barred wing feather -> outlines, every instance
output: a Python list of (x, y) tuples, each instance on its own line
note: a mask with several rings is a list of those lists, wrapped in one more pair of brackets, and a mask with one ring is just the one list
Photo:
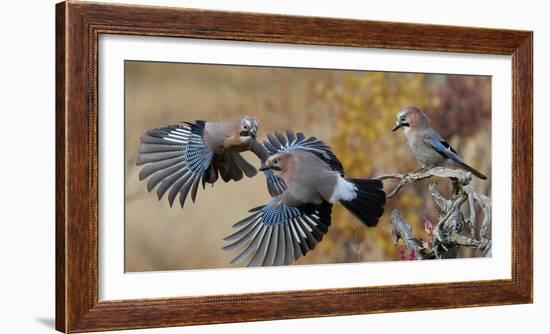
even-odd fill
[(159, 200), (168, 192), (168, 200), (171, 207), (178, 194), (181, 208), (190, 192), (193, 203), (196, 198), (198, 186), (201, 179), (210, 166), (213, 157), (213, 153), (206, 144), (203, 138), (205, 121), (197, 121), (193, 123), (186, 123), (148, 130), (140, 139), (140, 145), (138, 154), (137, 165), (144, 165), (139, 174), (140, 181), (148, 178), (147, 187), (150, 192), (156, 187)]
[(223, 240), (232, 242), (222, 249), (227, 250), (240, 249), (240, 254), (230, 262), (237, 263), (249, 258), (248, 266), (260, 266), (287, 265), (305, 255), (316, 246), (327, 232), (331, 222), (331, 216), (332, 204), (325, 202), (319, 205), (305, 205), (293, 207), (281, 203), (277, 205), (279, 198), (275, 198), (266, 205), (250, 210), (251, 215), (232, 226), (238, 230)]
[[(258, 142), (254, 142), (252, 146), (252, 150), (264, 163), (269, 156), (281, 152), (287, 152), (294, 149), (299, 149), (306, 150), (313, 153), (330, 166), (333, 170), (337, 171), (343, 176), (344, 174), (342, 165), (333, 153), (330, 147), (315, 137), (310, 137), (306, 138), (302, 132), (295, 133), (291, 130), (287, 129), (284, 134), (278, 131), (273, 134), (268, 134), (267, 139), (262, 144)], [(288, 187), (281, 178), (273, 174), (272, 170), (264, 171), (269, 192), (272, 197), (280, 196)]]
[(296, 149), (302, 149), (313, 153), (330, 166), (335, 171), (337, 171), (343, 174), (343, 166), (334, 154), (329, 146), (315, 137), (310, 137), (306, 138), (304, 134), (299, 131), (296, 135), (292, 130), (286, 129), (286, 136), (277, 131), (272, 135), (270, 134), (266, 137), (269, 139), (263, 142), (269, 152), (269, 156), (279, 152), (287, 152)]

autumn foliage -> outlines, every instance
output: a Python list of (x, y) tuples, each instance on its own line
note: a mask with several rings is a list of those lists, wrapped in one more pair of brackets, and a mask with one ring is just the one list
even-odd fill
[[(245, 216), (248, 209), (265, 203), (270, 198), (265, 189), (265, 181), (259, 177), (234, 183), (218, 184), (199, 193), (197, 202), (182, 209), (170, 208), (167, 203), (157, 201), (156, 196), (147, 193), (145, 185), (138, 181), (135, 160), (139, 136), (148, 128), (194, 119), (225, 120), (253, 114), (260, 122), (259, 138), (275, 130), (288, 128), (318, 137), (331, 146), (343, 165), (347, 176), (355, 178), (371, 178), (385, 173), (410, 172), (421, 167), (407, 150), (402, 132), (391, 132), (397, 112), (405, 105), (416, 105), (428, 114), (434, 127), (474, 167), (489, 176), (489, 181), (473, 181), (477, 190), (490, 197), (491, 145), (491, 81), (489, 77), (473, 76), (254, 67), (127, 62), (126, 72), (126, 271), (228, 267), (232, 255), (221, 250), (223, 237), (231, 233), (231, 225)], [(385, 214), (376, 228), (368, 228), (362, 225), (340, 206), (335, 204), (330, 231), (313, 251), (297, 262), (302, 264), (411, 259), (412, 255), (393, 246), (388, 221), (392, 209), (399, 209), (405, 220), (412, 225), (415, 235), (430, 241), (429, 229), (425, 223), (437, 221), (437, 214), (427, 191), (428, 182), (421, 181), (409, 186), (387, 202)], [(463, 250), (462, 257), (480, 256), (475, 251)], [(448, 183), (441, 182), (439, 191), (445, 194)], [(252, 155), (245, 155), (255, 166), (260, 164)]]

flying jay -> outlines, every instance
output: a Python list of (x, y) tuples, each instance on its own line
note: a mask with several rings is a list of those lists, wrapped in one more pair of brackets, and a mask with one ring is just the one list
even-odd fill
[(340, 162), (327, 145), (314, 137), (306, 138), (302, 132), (297, 134), (287, 129), (286, 136), (278, 132), (273, 135), (268, 135), (268, 140), (263, 143), (268, 155), (259, 170), (271, 172), (267, 182), (277, 183), (283, 191), (279, 195), (275, 195), (268, 204), (249, 210), (252, 214), (234, 225), (239, 230), (224, 239), (232, 243), (225, 246), (225, 250), (241, 249), (239, 254), (231, 262), (237, 263), (249, 258), (249, 266), (287, 265), (305, 255), (319, 243), (327, 232), (331, 222), (331, 213), (333, 204), (339, 202), (364, 224), (370, 227), (376, 226), (384, 211), (386, 197), (380, 181), (364, 179), (344, 179), (344, 171)]
[[(189, 192), (194, 203), (196, 197), (199, 183), (204, 187), (206, 183), (214, 184), (220, 176), (226, 182), (231, 180), (238, 181), (243, 178), (243, 174), (248, 177), (252, 177), (257, 174), (256, 168), (245, 160), (239, 153), (252, 149), (251, 143), (255, 141), (258, 124), (256, 119), (248, 115), (232, 122), (223, 123), (198, 120), (194, 122), (184, 122), (180, 124), (148, 130), (140, 139), (137, 164), (144, 166), (139, 174), (140, 181), (148, 178), (147, 187), (150, 192), (158, 185), (157, 194), (159, 201), (167, 191), (168, 199), (171, 207), (179, 193), (179, 202), (182, 208)], [(259, 154), (264, 154), (259, 145), (254, 145)]]
[(456, 166), (470, 172), (480, 179), (488, 179), (485, 175), (466, 164), (462, 158), (457, 153), (439, 134), (436, 130), (430, 127), (429, 117), (417, 108), (409, 106), (404, 108), (398, 113), (396, 124), (392, 131), (403, 128), (407, 144), (417, 160), (423, 164), (423, 169), (444, 165)]

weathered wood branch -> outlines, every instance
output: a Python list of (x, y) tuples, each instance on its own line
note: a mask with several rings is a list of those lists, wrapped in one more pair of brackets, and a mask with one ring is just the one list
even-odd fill
[(396, 247), (400, 239), (402, 240), (405, 245), (409, 250), (413, 250), (417, 259), (423, 259), (426, 254), (427, 250), (425, 246), (420, 239), (415, 238), (413, 235), (411, 226), (405, 223), (403, 218), (398, 210), (394, 210), (391, 215), (390, 222), (393, 243)]
[[(395, 179), (400, 181), (387, 196), (389, 198), (393, 197), (407, 184), (434, 177), (450, 179), (452, 188), (450, 197), (446, 198), (439, 193), (434, 182), (428, 186), (433, 201), (439, 212), (439, 220), (432, 232), (433, 240), (425, 241), (414, 236), (410, 225), (406, 223), (398, 210), (394, 210), (391, 215), (390, 224), (394, 245), (398, 244), (401, 239), (406, 248), (415, 252), (416, 259), (447, 258), (453, 258), (458, 256), (459, 247), (467, 247), (482, 250), (482, 256), (491, 256), (491, 200), (486, 196), (479, 193), (469, 184), (472, 178), (471, 173), (457, 169), (441, 167), (436, 167), (429, 169), (424, 169), (408, 174), (389, 174), (378, 177), (379, 180)], [(462, 209), (463, 203), (468, 203), (469, 215), (464, 215)], [(478, 219), (477, 207), (481, 207), (482, 219)], [(466, 236), (465, 225), (469, 228), (470, 233)], [(479, 229), (479, 236), (475, 231)]]
[(421, 169), (421, 170), (406, 174), (390, 174), (382, 175), (376, 178), (378, 180), (396, 179), (400, 180), (396, 187), (386, 197), (390, 198), (396, 195), (402, 187), (409, 183), (411, 183), (432, 177), (449, 178), (455, 179), (460, 183), (466, 185), (471, 181), (471, 173), (457, 169), (448, 168), (442, 167), (436, 167), (429, 169)]

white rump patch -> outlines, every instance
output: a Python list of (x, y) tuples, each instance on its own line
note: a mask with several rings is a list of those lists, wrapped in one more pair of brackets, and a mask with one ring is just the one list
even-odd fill
[(346, 180), (342, 176), (338, 176), (337, 182), (334, 191), (331, 196), (329, 200), (330, 203), (334, 203), (341, 200), (344, 201), (351, 201), (357, 197), (357, 187), (352, 183)]

